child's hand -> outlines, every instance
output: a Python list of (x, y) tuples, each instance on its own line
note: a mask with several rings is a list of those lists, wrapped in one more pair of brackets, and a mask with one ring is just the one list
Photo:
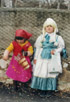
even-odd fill
[(24, 53), (24, 56), (27, 56), (28, 55), (27, 51), (22, 52)]
[(7, 50), (6, 49), (3, 56), (3, 60), (6, 60), (4, 61), (8, 60), (9, 55), (9, 51)]
[(3, 56), (3, 60), (7, 61), (8, 60), (8, 56)]
[(34, 59), (33, 63), (36, 64), (36, 59)]
[(51, 53), (53, 56), (55, 54), (55, 50), (52, 50)]
[(24, 51), (23, 54), (25, 56), (31, 56), (33, 54), (29, 51)]

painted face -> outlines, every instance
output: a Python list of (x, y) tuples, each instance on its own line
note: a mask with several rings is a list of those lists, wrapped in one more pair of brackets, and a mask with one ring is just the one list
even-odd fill
[(15, 36), (15, 40), (20, 44), (23, 44), (25, 42), (25, 38), (17, 36), (16, 38)]
[(24, 43), (24, 39), (20, 40), (16, 40), (18, 39), (15, 40), (20, 44), (23, 44)]
[(45, 29), (47, 33), (53, 33), (54, 31), (54, 30), (53, 26), (49, 25), (48, 26), (47, 25)]

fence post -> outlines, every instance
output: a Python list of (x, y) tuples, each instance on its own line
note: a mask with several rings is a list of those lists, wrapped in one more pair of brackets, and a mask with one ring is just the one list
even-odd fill
[(60, 0), (57, 0), (57, 9), (60, 9)]
[(17, 0), (14, 0), (12, 3), (14, 8), (15, 6), (16, 8), (17, 2)]
[(42, 6), (42, 2), (40, 0), (39, 2), (39, 8), (43, 7)]
[(68, 6), (68, 10), (70, 10), (70, 2), (69, 0)]
[(1, 0), (1, 7), (5, 6), (4, 5), (4, 0)]

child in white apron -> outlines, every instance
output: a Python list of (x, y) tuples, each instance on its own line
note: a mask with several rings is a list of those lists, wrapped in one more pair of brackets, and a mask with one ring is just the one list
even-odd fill
[(56, 34), (58, 31), (57, 25), (55, 21), (53, 19), (49, 18), (44, 22), (43, 27), (43, 34), (38, 37), (35, 43), (35, 45), (36, 51), (34, 56), (33, 73), (33, 77), (31, 85), (31, 88), (42, 90), (41, 96), (45, 96), (48, 92), (49, 91), (53, 91), (57, 90), (57, 78), (60, 72), (61, 74), (62, 72), (61, 58), (60, 54), (63, 48), (65, 48), (65, 46), (64, 41), (62, 37)]

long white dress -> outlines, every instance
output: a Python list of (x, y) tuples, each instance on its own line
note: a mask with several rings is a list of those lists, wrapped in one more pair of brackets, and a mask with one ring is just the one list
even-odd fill
[[(43, 35), (40, 35), (37, 39), (35, 43), (36, 50), (34, 58), (34, 59), (38, 60), (37, 61), (35, 65), (33, 65), (34, 70), (33, 68), (33, 77), (31, 87), (34, 88), (44, 90), (56, 90), (56, 85), (54, 84), (57, 84), (56, 81), (55, 82), (51, 82), (49, 83), (50, 82), (45, 80), (49, 79), (48, 80), (50, 79), (55, 80), (56, 79), (60, 72), (61, 74), (62, 72), (61, 58), (60, 53), (65, 46), (63, 38), (60, 36), (58, 36), (57, 40), (55, 43), (55, 45), (57, 41), (57, 48), (56, 50), (55, 48), (55, 54), (54, 55), (50, 55), (52, 56), (51, 59), (42, 59), (41, 54), (41, 53), (43, 49), (41, 46), (41, 42), (43, 37)], [(54, 38), (54, 34), (52, 34), (54, 33), (50, 34), (49, 33), (50, 39)], [(53, 88), (51, 84), (49, 88), (49, 85), (51, 83), (53, 83)], [(45, 86), (43, 85), (46, 84)], [(47, 85), (48, 84), (48, 87)]]

